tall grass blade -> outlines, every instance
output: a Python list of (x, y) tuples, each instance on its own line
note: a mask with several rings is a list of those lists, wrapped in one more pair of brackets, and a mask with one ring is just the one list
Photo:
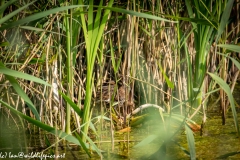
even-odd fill
[(120, 65), (121, 59), (122, 54), (120, 57), (118, 61), (116, 61), (117, 59), (115, 57), (114, 51), (111, 38), (110, 36), (110, 48), (111, 58), (112, 64), (114, 71), (115, 75), (117, 73)]
[(240, 70), (240, 63), (238, 61), (231, 57), (229, 57), (239, 70)]
[[(9, 76), (13, 74), (11, 74), (9, 75), (5, 75), (5, 76), (9, 81), (13, 87), (14, 89), (18, 94), (26, 103), (35, 116), (36, 116), (37, 120), (41, 121), (40, 120), (40, 117), (38, 111), (37, 112), (36, 108), (25, 92), (24, 92), (18, 83), (18, 82), (13, 76)], [(1, 63), (0, 64), (0, 71), (3, 71), (5, 74), (4, 70), (5, 72), (7, 68)], [(20, 72), (15, 71), (16, 72), (12, 72), (13, 70), (8, 69), (7, 71), (10, 70), (10, 73), (14, 73), (17, 72), (19, 74)], [(28, 74), (27, 76), (29, 76)]]
[[(11, 18), (12, 17), (14, 16), (26, 8), (30, 5), (34, 3), (35, 2), (37, 2), (35, 1), (37, 0), (33, 1), (30, 3), (12, 12), (1, 18), (0, 19), (0, 25)], [(14, 2), (16, 1), (14, 0), (15, 1), (10, 1), (3, 6), (3, 8), (0, 8), (1, 10), (5, 8), (7, 4), (8, 5), (9, 5)]]
[(216, 38), (216, 42), (217, 44), (218, 40), (223, 32), (229, 21), (229, 19), (231, 12), (234, 1), (235, 0), (228, 0), (227, 4), (222, 14), (221, 20), (220, 23), (218, 30), (217, 36)]
[[(189, 0), (185, 0), (186, 7), (188, 12), (188, 14), (190, 18), (194, 18), (194, 15), (191, 4)], [(192, 23), (194, 29), (195, 28), (196, 28), (197, 25), (194, 23)]]
[(9, 23), (0, 27), (0, 30), (8, 29), (11, 28), (24, 24), (28, 23), (32, 21), (37, 20), (41, 18), (47, 17), (48, 15), (63, 11), (70, 9), (81, 7), (86, 7), (86, 5), (73, 5), (71, 6), (65, 6), (52, 9), (31, 15), (27, 17), (11, 23)]
[(239, 126), (237, 117), (236, 108), (234, 101), (233, 95), (232, 95), (230, 87), (227, 85), (225, 81), (216, 75), (212, 73), (208, 73), (219, 85), (225, 92), (227, 95), (229, 99), (230, 103), (233, 116), (236, 130), (239, 137), (240, 133)]
[(20, 78), (35, 82), (48, 86), (52, 86), (50, 84), (34, 76), (17, 71), (13, 70), (12, 70), (8, 68), (7, 69), (1, 61), (0, 64), (0, 73), (2, 73), (2, 74), (18, 78)]
[(43, 123), (28, 116), (27, 116), (15, 109), (11, 106), (5, 102), (0, 100), (0, 103), (5, 106), (15, 114), (26, 120), (31, 123), (40, 128), (57, 136), (68, 141), (73, 143), (77, 145), (80, 145), (79, 141), (75, 137), (64, 132), (59, 130), (56, 130), (56, 128), (50, 126)]
[[(87, 136), (88, 135), (83, 132), (80, 132), (84, 135), (82, 136), (85, 136), (85, 137), (90, 144), (92, 148), (93, 149), (97, 152), (100, 157), (102, 157), (101, 150), (99, 149), (98, 148), (95, 144), (88, 136)], [(84, 144), (84, 141), (83, 142)]]
[(163, 75), (165, 80), (166, 80), (166, 82), (169, 88), (174, 89), (174, 83), (171, 81), (170, 81), (168, 77), (162, 68), (160, 64), (158, 64), (159, 68)]
[(139, 143), (133, 147), (136, 148), (145, 146), (150, 143), (155, 139), (158, 137), (155, 135), (150, 135), (148, 136)]
[[(237, 52), (239, 52), (240, 54), (240, 46), (234, 45), (217, 45), (220, 47), (227, 48), (225, 49), (231, 50)], [(234, 64), (235, 64), (238, 69), (240, 69), (240, 63), (235, 59), (226, 55), (227, 54), (217, 53), (219, 54), (226, 57), (231, 59)]]
[[(94, 24), (92, 24), (93, 22), (93, 17), (92, 13), (88, 13), (88, 16), (90, 16), (88, 20), (88, 28), (87, 28), (85, 16), (82, 14), (80, 15), (86, 43), (87, 53), (87, 75), (86, 90), (86, 94), (84, 104), (83, 123), (88, 122), (90, 118), (91, 96), (92, 98), (93, 74), (94, 63), (97, 56), (97, 50), (104, 31), (105, 25), (107, 21), (108, 17), (110, 13), (110, 10), (105, 10), (102, 16), (100, 16), (101, 10), (100, 6), (97, 11), (97, 14), (94, 20)], [(88, 131), (88, 124), (83, 127), (83, 132), (85, 135)], [(108, 6), (111, 7), (113, 3), (113, 0), (108, 1)], [(88, 12), (91, 12), (91, 7), (93, 7), (94, 6), (90, 6)], [(93, 1), (90, 1), (90, 4), (93, 4)], [(80, 0), (80, 4), (84, 3)], [(93, 29), (91, 25), (95, 25)], [(100, 5), (101, 7), (102, 2), (101, 0)], [(91, 34), (94, 32), (96, 35)], [(84, 139), (84, 135), (82, 138)], [(81, 11), (83, 11), (82, 8)]]
[(162, 21), (174, 23), (178, 23), (178, 21), (173, 21), (162, 18), (157, 16), (144, 13), (134, 11), (130, 10), (123, 9), (119, 8), (111, 7), (102, 7), (102, 8), (111, 10), (112, 11), (113, 11), (126, 14), (138, 17), (145, 18), (149, 19)]
[(190, 155), (191, 160), (195, 160), (196, 158), (195, 142), (194, 138), (193, 133), (189, 126), (185, 123), (185, 127), (186, 133), (188, 144)]
[(216, 45), (222, 48), (226, 48), (227, 49), (235, 52), (239, 52), (240, 54), (240, 46), (239, 45), (225, 44), (218, 44), (220, 45)]
[(70, 104), (70, 105), (79, 116), (82, 117), (82, 112), (80, 108), (66, 95), (60, 92), (60, 96), (61, 94), (62, 96), (67, 103)]
[(86, 148), (86, 144), (85, 146), (84, 143), (81, 138), (79, 134), (76, 132), (74, 132), (74, 133), (76, 137), (79, 141), (79, 142), (83, 148), (86, 153), (87, 153), (90, 158), (91, 158), (91, 155), (87, 147)]
[(40, 121), (40, 119), (41, 119), (39, 114), (31, 100), (30, 100), (28, 96), (23, 90), (18, 83), (18, 82), (15, 78), (11, 76), (5, 75), (6, 77), (9, 81), (13, 87), (14, 89), (21, 98), (25, 101), (27, 105), (33, 113), (35, 115), (36, 119)]
[(0, 6), (0, 14), (2, 14), (8, 6), (12, 4), (18, 0), (11, 0), (7, 2)]
[[(33, 31), (42, 32), (48, 32), (54, 34), (59, 35), (59, 34), (58, 32), (55, 32), (47, 30), (40, 28), (29, 26), (21, 26), (18, 28), (20, 28)], [(65, 36), (66, 35), (60, 34), (61, 35), (61, 36)]]

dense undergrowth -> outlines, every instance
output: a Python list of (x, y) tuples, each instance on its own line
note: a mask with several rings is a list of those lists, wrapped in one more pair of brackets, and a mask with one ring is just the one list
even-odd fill
[[(162, 120), (171, 118), (178, 122), (179, 128), (174, 134), (168, 135), (169, 131), (164, 129), (165, 142), (169, 141), (185, 125), (191, 158), (195, 159), (194, 137), (192, 131), (195, 122), (190, 119), (197, 115), (202, 115), (202, 131), (206, 121), (209, 97), (214, 93), (219, 94), (220, 111), (222, 115), (222, 122), (224, 126), (226, 119), (226, 113), (230, 107), (234, 118), (236, 131), (239, 136), (239, 127), (237, 122), (236, 103), (231, 95), (239, 78), (239, 51), (239, 3), (233, 0), (217, 1), (169, 1), (116, 1), (112, 0), (96, 2), (92, 0), (88, 1), (77, 0), (67, 1), (49, 1), (43, 0), (30, 2), (26, 0), (19, 1), (11, 0), (9, 1), (1, 1), (0, 14), (0, 52), (0, 94), (1, 112), (9, 113), (5, 111), (11, 110), (10, 114), (14, 113), (36, 126), (70, 142), (81, 146), (89, 154), (89, 144), (101, 157), (101, 152), (89, 136), (97, 132), (93, 122), (99, 121), (100, 123), (111, 122), (108, 130), (112, 133), (111, 138), (114, 142), (114, 135), (112, 131), (129, 127), (128, 121), (132, 114), (141, 110), (140, 106), (144, 108), (152, 107), (159, 108), (154, 110)], [(92, 117), (92, 112), (97, 110), (99, 114)], [(137, 123), (142, 123), (144, 119)]]

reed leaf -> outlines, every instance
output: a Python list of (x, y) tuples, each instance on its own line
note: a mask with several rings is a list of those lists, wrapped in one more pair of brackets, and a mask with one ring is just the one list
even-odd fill
[[(70, 6), (65, 6), (59, 7), (45, 11), (34, 14), (24, 18), (17, 21), (14, 21), (10, 23), (5, 24), (7, 25), (2, 25), (0, 28), (0, 30), (8, 29), (11, 28), (21, 25), (28, 23), (32, 21), (37, 20), (41, 18), (47, 17), (48, 15), (56, 13), (70, 9), (82, 7), (88, 7), (85, 5), (74, 5)], [(31, 4), (33, 3), (32, 1)]]
[(240, 70), (240, 63), (238, 61), (231, 57), (229, 57), (239, 70)]
[[(92, 149), (96, 151), (100, 157), (102, 157), (102, 153), (101, 155), (102, 150), (98, 149), (98, 148), (95, 144), (87, 135), (86, 133), (85, 135), (85, 133), (81, 131), (82, 135), (86, 137), (86, 138), (90, 144), (92, 148)], [(83, 143), (85, 143), (84, 140)]]
[(180, 20), (190, 22), (192, 23), (192, 25), (196, 26), (197, 24), (211, 26), (217, 27), (217, 23), (218, 24), (216, 21), (208, 19), (198, 18), (190, 17), (192, 18), (185, 17), (173, 16), (169, 15), (165, 15), (165, 17), (173, 19), (177, 21), (178, 20)]
[[(75, 137), (55, 128), (45, 124), (28, 116), (27, 116), (15, 109), (11, 106), (5, 102), (1, 100), (0, 99), (0, 103), (5, 106), (15, 114), (26, 120), (30, 123), (31, 123), (40, 128), (59, 137), (73, 143), (77, 145), (80, 145), (79, 141)], [(86, 145), (85, 143), (84, 145)]]
[[(48, 32), (54, 34), (59, 34), (59, 33), (47, 30), (40, 28), (29, 26), (21, 26), (18, 28), (20, 28), (33, 31), (42, 32)], [(61, 34), (61, 36), (66, 36), (62, 34)]]
[[(207, 59), (211, 44), (213, 43), (214, 38), (217, 33), (217, 29), (218, 29), (214, 23), (211, 24), (212, 19), (213, 20), (217, 22), (217, 26), (220, 26), (219, 18), (218, 14), (221, 14), (225, 11), (221, 9), (220, 10), (216, 8), (219, 6), (215, 5), (209, 11), (209, 8), (213, 5), (212, 3), (214, 2), (200, 1), (193, 0), (191, 1), (185, 0), (188, 12), (190, 18), (196, 18), (208, 20), (211, 25), (206, 26), (206, 25), (192, 23), (192, 24), (194, 31), (194, 45), (196, 53), (195, 58), (195, 63), (191, 65), (191, 61), (188, 60), (188, 67), (195, 66), (193, 71), (192, 72), (193, 80), (190, 74), (188, 77), (188, 84), (189, 98), (193, 100), (193, 105), (190, 106), (198, 107), (202, 102), (204, 84), (203, 81), (206, 75), (207, 61)], [(188, 52), (188, 50), (186, 46), (184, 51)], [(193, 92), (194, 87), (197, 91), (198, 92)], [(218, 35), (219, 37), (220, 35), (220, 31)], [(191, 81), (192, 79), (193, 83), (189, 81)], [(191, 6), (193, 5), (194, 7)], [(193, 97), (198, 97), (196, 98)]]
[[(12, 4), (18, 0), (11, 0), (5, 3), (0, 6), (0, 14), (4, 14), (3, 13), (7, 7), (11, 5)], [(1, 16), (0, 18), (2, 18)]]
[(143, 147), (150, 143), (158, 137), (155, 135), (150, 135), (148, 136), (141, 141), (141, 142), (134, 146), (134, 148)]
[(220, 48), (225, 48), (232, 51), (237, 52), (239, 52), (240, 54), (240, 46), (239, 45), (227, 44), (219, 44), (216, 46), (222, 47)]
[(111, 7), (102, 7), (102, 8), (111, 10), (112, 11), (126, 14), (138, 17), (149, 19), (162, 21), (174, 23), (178, 23), (178, 21), (173, 21), (169, 20), (153, 15), (145, 13), (138, 12), (130, 10), (123, 9), (119, 8)]
[[(26, 8), (30, 5), (34, 3), (35, 1), (36, 3), (36, 0), (34, 1), (30, 2), (32, 3), (27, 4), (24, 6), (12, 12), (5, 16), (0, 18), (0, 25), (14, 16)], [(4, 9), (7, 9), (5, 8), (16, 1), (17, 0), (14, 0), (10, 1), (4, 4), (4, 5), (0, 7), (0, 12), (4, 12)], [(6, 29), (3, 27), (4, 28), (0, 27), (0, 30)]]
[[(239, 52), (240, 54), (240, 47), (236, 45), (229, 45), (231, 46), (227, 45), (217, 45), (220, 47), (227, 48), (225, 49), (231, 50), (237, 52)], [(238, 69), (240, 69), (240, 63), (235, 59), (224, 54), (220, 53), (217, 54), (219, 54), (230, 59), (231, 59), (231, 61), (235, 64)]]
[(23, 73), (6, 68), (2, 63), (1, 61), (0, 64), (0, 73), (6, 74), (5, 75), (5, 76), (9, 81), (13, 87), (14, 89), (18, 94), (26, 103), (30, 109), (39, 121), (40, 121), (40, 117), (38, 111), (37, 112), (36, 108), (25, 92), (23, 90), (19, 84), (18, 83), (18, 82), (14, 77), (24, 78), (25, 79), (39, 83), (49, 86), (51, 86), (51, 85), (44, 81), (36, 77)]
[(174, 89), (174, 83), (171, 81), (170, 81), (168, 77), (162, 68), (160, 64), (158, 64), (159, 68), (163, 75), (165, 80), (166, 80), (166, 82), (169, 88)]
[[(68, 141), (69, 142), (70, 142), (83, 147), (83, 148), (90, 157), (88, 150), (90, 149), (90, 148), (89, 144), (84, 143), (80, 137), (78, 135), (77, 138), (73, 136), (55, 128), (43, 123), (28, 116), (27, 116), (15, 109), (11, 106), (5, 102), (1, 100), (0, 99), (0, 103), (5, 106), (15, 114), (26, 120), (30, 123), (31, 123), (36, 126), (50, 133)], [(99, 155), (100, 157), (101, 155), (102, 150), (99, 150), (92, 140), (85, 134), (84, 135), (91, 145), (91, 150), (92, 150), (96, 151)]]
[(11, 76), (5, 75), (6, 77), (9, 81), (13, 87), (14, 89), (17, 93), (25, 102), (30, 109), (33, 113), (35, 115), (36, 119), (40, 121), (40, 119), (41, 119), (37, 110), (36, 109), (36, 108), (30, 99), (27, 95), (23, 90), (20, 85), (19, 85), (17, 80), (13, 77)]
[(74, 132), (75, 135), (81, 145), (86, 153), (87, 153), (90, 158), (91, 158), (91, 155), (87, 147), (86, 148), (86, 144), (85, 146), (84, 143), (81, 138), (79, 134), (76, 132)]
[[(87, 74), (86, 91), (86, 95), (84, 104), (83, 123), (89, 121), (90, 117), (91, 98), (92, 96), (93, 76), (93, 70), (94, 64), (97, 54), (97, 50), (99, 46), (100, 41), (102, 37), (106, 22), (110, 13), (110, 11), (109, 10), (105, 10), (102, 16), (101, 13), (101, 9), (102, 1), (100, 1), (98, 11), (97, 9), (97, 14), (93, 22), (93, 14), (92, 9), (93, 11), (93, 6), (91, 5), (89, 6), (88, 15), (88, 25), (86, 25), (85, 18), (84, 14), (80, 14), (81, 18), (82, 26), (84, 34), (86, 44), (87, 54)], [(88, 125), (85, 125), (82, 133), (87, 133), (88, 131)], [(113, 0), (112, 0), (108, 2), (108, 6), (111, 7), (113, 3)], [(93, 4), (93, 0), (91, 0), (89, 4)], [(83, 12), (83, 8), (80, 8), (80, 11)], [(83, 1), (80, 1), (80, 4), (83, 4)]]
[(115, 75), (117, 73), (121, 62), (121, 55), (118, 61), (116, 61), (116, 60), (113, 47), (112, 42), (110, 37), (110, 48), (111, 58), (112, 64), (114, 71)]
[(185, 123), (185, 127), (187, 139), (189, 151), (190, 152), (190, 156), (191, 160), (195, 160), (196, 158), (195, 142), (194, 138), (193, 133), (189, 126)]
[(48, 83), (34, 76), (27, 74), (17, 71), (7, 68), (6, 68), (2, 62), (0, 62), (0, 73), (2, 73), (2, 74), (18, 78), (20, 78), (35, 82), (48, 86), (50, 86), (50, 87), (52, 86)]
[(60, 96), (61, 94), (62, 96), (67, 103), (70, 104), (70, 105), (77, 114), (81, 117), (82, 117), (82, 112), (80, 108), (81, 107), (79, 107), (66, 95), (60, 92), (59, 91)]
[(222, 14), (219, 27), (218, 30), (217, 36), (216, 38), (216, 42), (217, 44), (218, 40), (226, 27), (229, 22), (229, 19), (232, 8), (234, 1), (235, 0), (228, 0), (227, 3), (227, 4)]
[(230, 87), (229, 87), (223, 79), (212, 73), (208, 73), (219, 85), (225, 92), (227, 95), (229, 99), (230, 103), (233, 116), (236, 130), (239, 137), (240, 133), (239, 126), (237, 116), (236, 107), (234, 101), (233, 95), (232, 95)]

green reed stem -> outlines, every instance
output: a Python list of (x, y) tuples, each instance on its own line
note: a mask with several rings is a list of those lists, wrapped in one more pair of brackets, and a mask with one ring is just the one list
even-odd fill
[[(66, 14), (64, 18), (64, 22), (66, 30), (66, 41), (67, 63), (67, 89), (68, 87), (67, 93), (68, 97), (72, 97), (73, 89), (73, 67), (72, 60), (71, 43), (71, 36), (69, 28), (69, 19)], [(70, 124), (71, 116), (71, 107), (69, 103), (67, 103), (66, 116), (66, 130), (65, 128), (66, 133), (70, 134), (71, 132)]]
[[(93, 80), (93, 72), (94, 64), (97, 54), (97, 50), (104, 31), (104, 28), (110, 12), (109, 10), (105, 10), (103, 15), (102, 16), (102, 11), (101, 6), (102, 8), (103, 1), (101, 0), (98, 7), (96, 15), (94, 17), (93, 6), (93, 0), (90, 0), (89, 5), (87, 21), (87, 25), (84, 14), (80, 14), (81, 18), (82, 28), (84, 32), (84, 35), (86, 44), (87, 56), (86, 55), (87, 61), (87, 69), (86, 90), (86, 95), (84, 103), (84, 107), (83, 114), (82, 123), (86, 123), (81, 131), (86, 134), (87, 134), (89, 126), (89, 124), (88, 123), (91, 117), (90, 113), (91, 103), (92, 94)], [(111, 7), (113, 3), (113, 0), (108, 1), (108, 7)], [(85, 142), (86, 138), (83, 133), (81, 139), (82, 138), (83, 142)], [(83, 4), (83, 0), (79, 1), (79, 4)], [(80, 8), (80, 12), (83, 13), (83, 8)]]

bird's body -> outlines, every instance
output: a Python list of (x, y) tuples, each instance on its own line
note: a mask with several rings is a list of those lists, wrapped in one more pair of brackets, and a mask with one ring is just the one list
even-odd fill
[[(97, 102), (106, 102), (106, 104), (110, 104), (111, 100), (112, 101), (111, 105), (114, 106), (115, 113), (120, 120), (118, 121), (121, 122), (123, 121), (124, 124), (126, 124), (126, 115), (127, 115), (132, 112), (132, 110), (134, 107), (134, 103), (130, 100), (131, 98), (129, 97), (130, 89), (127, 85), (123, 85), (119, 86), (114, 82), (111, 82), (111, 81), (102, 86), (102, 88), (98, 89), (96, 99)], [(107, 105), (105, 106), (110, 106), (108, 105)]]
[[(113, 100), (116, 102), (120, 102), (118, 103), (123, 104), (124, 101), (125, 103), (125, 97), (126, 93), (125, 88), (124, 86), (120, 86), (118, 89), (118, 86), (116, 86), (115, 82), (111, 81), (105, 85), (102, 86), (102, 91), (100, 88), (97, 92), (97, 96), (96, 97), (97, 101), (101, 101), (110, 103), (110, 100), (113, 98)], [(113, 95), (114, 97), (112, 97)]]

